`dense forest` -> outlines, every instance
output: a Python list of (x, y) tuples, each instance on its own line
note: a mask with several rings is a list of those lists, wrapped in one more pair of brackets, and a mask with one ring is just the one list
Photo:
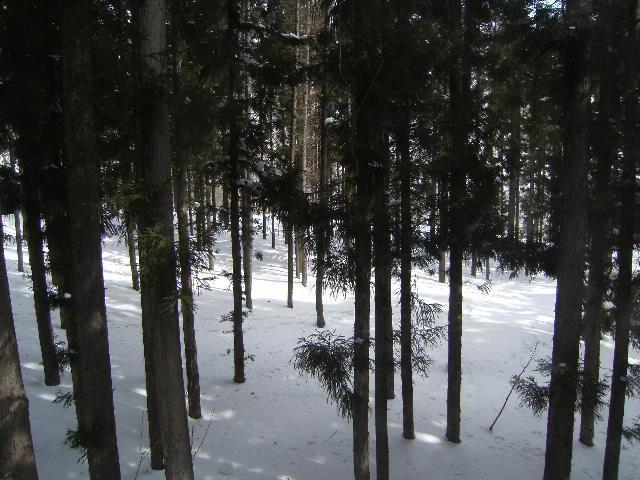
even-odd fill
[[(633, 0), (0, 0), (0, 479), (217, 479), (414, 478), (631, 479), (640, 476), (640, 261), (640, 4)], [(503, 444), (499, 431), (521, 443), (538, 434), (538, 443)]]

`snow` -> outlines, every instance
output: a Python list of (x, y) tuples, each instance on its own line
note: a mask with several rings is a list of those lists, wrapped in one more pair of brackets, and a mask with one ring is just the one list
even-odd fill
[[(255, 309), (245, 322), (246, 353), (255, 355), (255, 362), (247, 362), (247, 383), (240, 385), (232, 383), (233, 357), (226, 352), (233, 345), (228, 324), (219, 323), (221, 316), (233, 309), (229, 281), (221, 275), (197, 299), (196, 323), (204, 418), (189, 421), (195, 451), (194, 468), (198, 480), (236, 479), (241, 480), (272, 479), (315, 480), (352, 478), (351, 424), (340, 418), (315, 380), (302, 378), (289, 362), (298, 338), (315, 332), (315, 310), (313, 276), (307, 289), (295, 282), (293, 310), (286, 308), (286, 251), (280, 234), (275, 251), (270, 248), (270, 239), (255, 238), (255, 249), (263, 251), (264, 261), (254, 261), (253, 297)], [(493, 276), (491, 293), (485, 295), (472, 284), (464, 285), (464, 307), (462, 411), (462, 444), (454, 445), (444, 441), (446, 413), (446, 343), (433, 351), (435, 364), (428, 379), (415, 378), (415, 441), (403, 440), (399, 373), (396, 377), (396, 399), (389, 402), (390, 478), (418, 479), (428, 475), (432, 480), (469, 479), (508, 479), (539, 480), (543, 475), (546, 417), (537, 418), (512, 397), (492, 434), (488, 429), (509, 390), (508, 379), (519, 372), (530, 356), (527, 346), (539, 340), (537, 358), (550, 355), (552, 341), (555, 282), (545, 278), (508, 280), (508, 276)], [(134, 479), (140, 462), (139, 479), (161, 480), (164, 473), (151, 471), (149, 464), (144, 372), (140, 318), (139, 294), (131, 290), (127, 248), (112, 238), (105, 240), (103, 254), (118, 440), (123, 479)], [(31, 289), (27, 277), (17, 272), (16, 247), (7, 244), (6, 252), (24, 381), (30, 402), (30, 414), (40, 478), (63, 479), (88, 478), (87, 465), (75, 463), (78, 455), (63, 445), (66, 430), (75, 427), (74, 411), (52, 403), (58, 388), (64, 393), (71, 390), (70, 374), (65, 372), (60, 388), (44, 386)], [(595, 448), (574, 444), (573, 478), (596, 479), (601, 477), (606, 422), (596, 424)], [(353, 296), (332, 298), (325, 296), (326, 327), (350, 337), (353, 326)], [(446, 323), (447, 286), (417, 269), (414, 273), (419, 297), (446, 306), (437, 323)], [(620, 479), (635, 479), (640, 468), (639, 448), (623, 442)], [(231, 270), (228, 239), (225, 235), (217, 241), (216, 273)], [(611, 370), (613, 342), (609, 338), (602, 341), (603, 375)], [(628, 400), (627, 421), (640, 414), (639, 400)], [(376, 469), (373, 415), (370, 424), (372, 469)], [(57, 339), (65, 338), (56, 311), (53, 318)], [(5, 222), (7, 233), (12, 234), (13, 218)], [(394, 320), (399, 320), (399, 308), (394, 302)], [(638, 352), (631, 353), (633, 363), (640, 361)]]

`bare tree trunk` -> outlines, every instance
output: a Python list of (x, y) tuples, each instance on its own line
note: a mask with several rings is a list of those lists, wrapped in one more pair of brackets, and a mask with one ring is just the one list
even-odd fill
[(407, 439), (415, 439), (414, 422), (413, 394), (412, 349), (411, 275), (412, 263), (412, 247), (411, 242), (412, 230), (411, 207), (411, 163), (409, 147), (409, 115), (407, 114), (399, 128), (397, 140), (400, 159), (401, 228), (400, 233), (400, 278), (401, 284), (400, 288), (401, 318), (401, 365), (403, 416), (403, 436)]
[(611, 249), (609, 238), (610, 224), (610, 185), (611, 171), (617, 148), (612, 119), (613, 111), (613, 103), (617, 97), (613, 75), (617, 63), (612, 59), (611, 30), (611, 16), (615, 7), (603, 4), (600, 17), (601, 47), (603, 51), (600, 61), (600, 74), (599, 115), (595, 151), (597, 158), (595, 176), (594, 198), (589, 211), (588, 226), (591, 239), (591, 249), (589, 253), (589, 267), (584, 315), (582, 320), (584, 327), (584, 372), (581, 411), (580, 442), (588, 446), (593, 446), (593, 442), (600, 374), (600, 352), (602, 305), (607, 287), (606, 275), (610, 267)]
[(585, 223), (589, 127), (589, 97), (587, 67), (588, 3), (584, 0), (571, 0), (566, 2), (565, 20), (569, 25), (565, 48), (564, 79), (566, 88), (564, 133), (565, 137), (564, 166), (561, 177), (562, 199), (561, 227), (554, 331), (544, 480), (565, 480), (570, 477), (571, 467), (577, 377), (578, 373), (579, 329), (582, 310), (585, 242), (586, 232)]
[(193, 480), (193, 470), (185, 402), (178, 315), (176, 300), (176, 261), (173, 240), (173, 211), (170, 173), (169, 120), (166, 89), (163, 78), (166, 74), (166, 0), (141, 0), (139, 11), (139, 45), (140, 59), (139, 126), (141, 135), (139, 165), (139, 180), (145, 184), (145, 205), (141, 209), (138, 224), (140, 228), (140, 259), (143, 272), (141, 283), (143, 328), (151, 344), (155, 389), (146, 393), (154, 396), (156, 405), (165, 461), (165, 475), (168, 480)]
[(391, 295), (391, 259), (390, 220), (388, 200), (388, 159), (385, 155), (385, 162), (374, 172), (374, 186), (376, 194), (374, 198), (374, 214), (373, 237), (375, 280), (375, 412), (376, 438), (376, 471), (378, 480), (387, 480), (389, 476), (389, 456), (387, 414), (387, 399), (389, 395), (389, 391), (393, 392), (393, 385), (389, 380), (389, 373), (393, 374), (393, 363), (389, 364), (389, 352), (392, 352), (392, 326)]
[[(24, 268), (23, 243), (22, 226), (20, 215), (20, 209), (15, 209), (14, 214), (15, 235), (17, 258), (17, 267), (19, 272), (24, 273)], [(16, 167), (16, 163), (15, 158), (13, 155), (12, 149), (9, 149), (11, 171), (14, 172)]]
[(287, 222), (285, 226), (286, 235), (285, 239), (287, 246), (287, 308), (293, 308), (293, 292), (294, 270), (294, 265), (293, 250), (294, 246), (293, 235), (293, 229), (291, 225)]
[(136, 247), (136, 240), (135, 233), (133, 225), (133, 220), (126, 220), (126, 241), (127, 245), (131, 272), (132, 282), (132, 286), (133, 290), (138, 291), (140, 290), (140, 284), (137, 258)]
[(627, 375), (629, 360), (629, 343), (631, 319), (633, 313), (632, 286), (635, 215), (636, 210), (636, 179), (640, 149), (639, 135), (640, 137), (638, 94), (639, 53), (640, 31), (638, 27), (637, 0), (627, 0), (627, 28), (628, 42), (626, 50), (628, 57), (626, 62), (624, 106), (625, 111), (624, 132), (623, 166), (621, 192), (621, 206), (619, 248), (617, 257), (618, 269), (618, 276), (616, 284), (615, 341), (607, 433), (603, 472), (603, 480), (617, 480), (618, 473), (627, 384)]
[(230, 223), (233, 271), (232, 276), (234, 305), (233, 312), (234, 358), (234, 383), (245, 383), (243, 324), (242, 287), (242, 247), (241, 243), (238, 183), (240, 176), (239, 158), (243, 132), (241, 126), (241, 117), (244, 107), (241, 102), (244, 97), (244, 89), (241, 81), (239, 67), (237, 63), (236, 55), (240, 47), (238, 29), (241, 17), (240, 10), (237, 0), (227, 0), (227, 16), (228, 20), (227, 39), (229, 51), (229, 101), (232, 107), (230, 118), (230, 169), (228, 182), (230, 191)]
[(0, 478), (27, 480), (38, 480), (29, 416), (29, 404), (25, 391), (21, 371), (19, 354), (11, 305), (10, 290), (7, 275), (3, 241), (4, 235), (1, 214), (0, 217), (0, 439)]
[(63, 7), (62, 24), (62, 54), (65, 154), (68, 197), (74, 200), (69, 202), (69, 221), (71, 245), (71, 315), (69, 329), (74, 337), (74, 392), (79, 432), (86, 446), (91, 479), (120, 480), (120, 469), (117, 443), (102, 266), (99, 170), (96, 154), (91, 91), (91, 64), (89, 48), (90, 26), (90, 5), (82, 0), (66, 0)]
[(37, 325), (45, 377), (45, 384), (49, 386), (59, 385), (60, 381), (54, 338), (54, 333), (51, 322), (46, 275), (46, 270), (43, 249), (43, 236), (39, 212), (36, 200), (30, 197), (36, 185), (24, 186), (27, 193), (25, 204), (24, 219), (32, 281), (34, 296), (34, 301)]
[[(245, 301), (246, 307), (251, 310), (253, 308), (252, 295), (252, 272), (253, 230), (253, 222), (251, 204), (251, 195), (247, 188), (245, 187), (241, 189), (241, 210), (242, 222), (241, 235), (244, 285)], [(245, 170), (244, 175), (248, 180), (249, 172)]]

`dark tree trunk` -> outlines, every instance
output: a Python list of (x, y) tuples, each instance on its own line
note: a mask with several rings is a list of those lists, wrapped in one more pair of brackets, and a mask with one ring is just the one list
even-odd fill
[(450, 238), (449, 299), (448, 326), (448, 378), (447, 401), (447, 420), (446, 437), (449, 442), (460, 443), (460, 407), (462, 368), (462, 269), (466, 235), (464, 203), (466, 187), (466, 164), (471, 158), (468, 144), (469, 120), (469, 89), (470, 77), (469, 66), (470, 46), (469, 31), (471, 27), (469, 23), (471, 5), (466, 3), (465, 16), (465, 29), (462, 28), (462, 6), (460, 0), (450, 0), (448, 14), (450, 33), (453, 39), (449, 73), (450, 113), (450, 122), (452, 145), (452, 158), (449, 175), (449, 205), (447, 216)]
[(134, 225), (134, 220), (126, 220), (126, 240), (129, 258), (133, 290), (138, 291), (140, 290), (140, 283), (138, 265), (136, 247), (136, 239)]
[(625, 112), (624, 129), (624, 141), (621, 198), (620, 233), (618, 243), (619, 247), (617, 256), (618, 276), (616, 283), (615, 342), (610, 402), (603, 472), (603, 480), (617, 480), (618, 473), (627, 384), (627, 378), (630, 329), (633, 312), (632, 286), (635, 214), (637, 207), (635, 198), (636, 192), (636, 179), (640, 149), (640, 120), (638, 100), (639, 48), (640, 36), (638, 28), (637, 0), (627, 0), (627, 29), (628, 41), (626, 52), (628, 56), (625, 67), (625, 84), (624, 107)]
[(565, 20), (569, 25), (565, 48), (564, 71), (565, 88), (564, 163), (561, 175), (562, 200), (561, 227), (554, 331), (544, 480), (566, 480), (570, 477), (578, 368), (579, 332), (583, 298), (584, 259), (586, 230), (585, 223), (588, 154), (589, 94), (587, 71), (587, 49), (588, 2), (581, 0), (568, 0), (566, 4)]
[(591, 248), (589, 254), (589, 268), (583, 322), (584, 347), (583, 398), (581, 408), (580, 442), (588, 446), (593, 446), (594, 429), (598, 396), (597, 389), (599, 380), (600, 360), (601, 322), (603, 314), (602, 304), (607, 287), (607, 277), (610, 266), (611, 250), (609, 237), (610, 199), (610, 181), (612, 165), (617, 151), (614, 126), (611, 120), (615, 101), (617, 96), (613, 74), (617, 64), (612, 60), (611, 27), (611, 16), (615, 7), (602, 3), (600, 23), (601, 42), (599, 112), (595, 152), (598, 160), (594, 174), (595, 184), (588, 221), (589, 234), (591, 238)]
[(24, 265), (23, 244), (22, 225), (20, 211), (16, 210), (14, 214), (14, 218), (15, 230), (16, 234), (15, 237), (16, 241), (17, 259), (17, 267), (19, 272), (24, 273)]
[[(387, 414), (387, 399), (394, 386), (389, 381), (389, 373), (393, 374), (393, 363), (389, 364), (389, 352), (392, 352), (391, 270), (390, 220), (388, 200), (388, 159), (386, 154), (385, 161), (374, 173), (374, 186), (375, 190), (374, 203), (373, 247), (374, 251), (375, 284), (375, 408), (376, 442), (376, 471), (378, 480), (387, 480), (389, 476), (389, 456)], [(387, 152), (381, 152), (382, 156)]]
[[(325, 272), (325, 265), (327, 253), (328, 233), (328, 190), (329, 156), (329, 142), (328, 129), (325, 122), (328, 115), (328, 80), (324, 76), (321, 80), (319, 128), (320, 126), (319, 153), (319, 190), (320, 218), (316, 225), (316, 281), (315, 290), (316, 324), (318, 328), (325, 328), (323, 297), (323, 287)], [(324, 33), (327, 33), (328, 16), (326, 10), (323, 8)], [(323, 61), (327, 54), (326, 39), (322, 46)]]
[[(252, 268), (253, 234), (254, 236), (251, 200), (251, 192), (244, 186), (241, 190), (241, 211), (242, 221), (241, 234), (243, 269), (244, 290), (246, 307), (251, 310), (253, 308), (252, 295)], [(245, 169), (244, 175), (248, 181), (249, 173)]]
[(293, 293), (294, 271), (294, 258), (293, 251), (294, 247), (293, 243), (293, 229), (291, 225), (287, 222), (285, 226), (285, 242), (287, 245), (287, 308), (293, 308)]
[(95, 139), (91, 90), (91, 65), (89, 48), (90, 26), (90, 5), (82, 0), (66, 0), (63, 7), (62, 24), (62, 62), (64, 93), (63, 98), (65, 155), (69, 201), (69, 219), (71, 256), (71, 312), (69, 329), (74, 338), (74, 393), (79, 431), (86, 444), (90, 479), (120, 480), (120, 469), (117, 443), (102, 266), (99, 170), (95, 149)]
[(230, 165), (228, 182), (230, 193), (230, 221), (232, 256), (232, 277), (234, 306), (233, 311), (234, 367), (234, 383), (245, 383), (243, 325), (242, 288), (242, 254), (238, 184), (240, 177), (239, 155), (242, 141), (241, 118), (243, 107), (241, 100), (244, 95), (244, 89), (241, 83), (239, 68), (235, 55), (239, 48), (239, 35), (238, 28), (240, 21), (240, 11), (237, 0), (227, 0), (227, 15), (228, 21), (227, 40), (230, 53), (229, 58), (229, 100), (232, 110), (230, 114)]
[[(197, 419), (201, 417), (199, 372), (197, 358), (197, 350), (194, 311), (194, 297), (193, 293), (190, 248), (190, 241), (188, 225), (187, 176), (187, 160), (183, 155), (183, 129), (177, 121), (173, 131), (175, 140), (174, 155), (174, 198), (177, 221), (178, 239), (178, 259), (180, 275), (180, 307), (183, 324), (183, 333), (185, 352), (185, 361), (187, 382), (188, 412), (190, 417)], [(182, 40), (180, 30), (180, 13), (178, 5), (174, 2), (171, 13), (173, 26), (173, 95), (179, 99), (181, 94), (181, 81), (180, 77)], [(209, 245), (209, 237), (203, 240)], [(201, 205), (200, 209), (204, 212), (205, 208)]]
[(19, 354), (11, 305), (10, 290), (7, 275), (4, 253), (2, 216), (0, 214), (0, 439), (0, 478), (27, 480), (38, 480), (29, 416), (29, 404), (25, 391), (21, 371)]
[[(25, 202), (24, 220), (31, 272), (36, 318), (45, 377), (45, 384), (50, 386), (59, 385), (60, 379), (49, 306), (45, 262), (43, 250), (43, 236), (37, 199), (32, 198), (36, 185), (30, 183), (24, 187), (27, 194)], [(25, 176), (28, 173), (25, 168)]]
[[(146, 337), (145, 360), (150, 353), (154, 378), (152, 384), (147, 383), (148, 404), (155, 402), (157, 417), (155, 427), (159, 426), (165, 460), (166, 479), (193, 480), (193, 470), (185, 402), (177, 305), (176, 262), (173, 240), (173, 207), (170, 175), (169, 120), (166, 89), (163, 78), (166, 74), (166, 0), (142, 0), (140, 4), (138, 21), (140, 29), (139, 44), (140, 59), (139, 78), (139, 127), (140, 131), (139, 182), (145, 185), (145, 204), (139, 211), (140, 259), (142, 271), (141, 284), (143, 333)], [(150, 429), (152, 412), (149, 408)]]
[(400, 157), (400, 192), (401, 198), (400, 202), (401, 218), (400, 241), (400, 270), (401, 338), (401, 365), (403, 416), (403, 436), (407, 439), (414, 439), (413, 383), (412, 360), (412, 320), (411, 297), (412, 245), (411, 194), (411, 162), (409, 146), (409, 114), (403, 117), (397, 136), (398, 150)]
[(262, 239), (265, 240), (267, 239), (266, 212), (266, 208), (264, 205), (262, 208)]

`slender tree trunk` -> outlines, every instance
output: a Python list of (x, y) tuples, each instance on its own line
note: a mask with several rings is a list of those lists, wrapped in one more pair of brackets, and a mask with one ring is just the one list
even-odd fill
[(600, 363), (601, 320), (603, 313), (602, 304), (607, 287), (606, 275), (609, 269), (611, 256), (609, 239), (610, 195), (610, 183), (611, 171), (617, 148), (615, 140), (615, 133), (611, 119), (613, 114), (613, 103), (617, 97), (613, 77), (616, 64), (612, 59), (611, 30), (611, 15), (616, 7), (603, 1), (600, 22), (601, 39), (603, 52), (600, 62), (600, 79), (599, 112), (596, 147), (597, 164), (595, 174), (594, 200), (591, 205), (588, 226), (591, 239), (591, 249), (589, 253), (589, 267), (584, 315), (582, 320), (584, 327), (584, 360), (583, 387), (581, 409), (580, 442), (588, 446), (593, 446), (594, 429), (596, 417)]
[(411, 290), (412, 248), (411, 242), (412, 232), (411, 205), (411, 161), (409, 147), (409, 117), (407, 113), (399, 128), (397, 141), (400, 158), (400, 191), (401, 199), (400, 203), (401, 217), (400, 244), (400, 278), (401, 284), (400, 288), (401, 320), (401, 365), (403, 416), (403, 436), (407, 439), (414, 439), (413, 383), (412, 360), (412, 323)]
[[(252, 295), (252, 273), (253, 229), (253, 222), (251, 204), (251, 194), (245, 186), (241, 191), (241, 210), (242, 222), (241, 235), (244, 285), (245, 301), (246, 307), (251, 310), (253, 308)], [(244, 175), (248, 180), (249, 172), (245, 170)]]
[(188, 208), (185, 196), (186, 192), (186, 170), (181, 160), (176, 159), (176, 164), (181, 164), (176, 167), (175, 178), (175, 199), (178, 228), (178, 255), (180, 275), (180, 307), (183, 324), (188, 403), (188, 412), (189, 416), (196, 419), (201, 417), (199, 373), (197, 358), (197, 350), (194, 313), (194, 302), (192, 282), (189, 235), (188, 228)]
[(71, 296), (72, 312), (69, 328), (75, 338), (74, 393), (80, 435), (87, 447), (90, 479), (120, 480), (120, 469), (117, 443), (102, 266), (99, 170), (96, 154), (91, 89), (91, 65), (89, 48), (90, 26), (90, 5), (82, 0), (65, 0), (62, 18), (62, 54), (65, 155), (69, 201), (69, 221), (71, 245)]
[(43, 236), (39, 212), (35, 199), (29, 198), (33, 188), (38, 188), (34, 185), (25, 188), (27, 195), (25, 206), (24, 219), (32, 281), (36, 318), (41, 352), (44, 369), (45, 384), (49, 386), (59, 385), (60, 381), (54, 336), (50, 314), (45, 262), (43, 250)]
[(245, 383), (243, 324), (242, 289), (242, 251), (240, 225), (238, 182), (240, 178), (240, 171), (239, 158), (241, 145), (243, 141), (242, 136), (241, 117), (244, 107), (241, 102), (244, 97), (244, 89), (241, 81), (239, 67), (235, 56), (240, 48), (238, 27), (240, 22), (240, 10), (237, 0), (227, 0), (227, 16), (228, 20), (227, 39), (229, 51), (229, 99), (232, 109), (230, 116), (230, 169), (228, 182), (230, 191), (230, 221), (232, 256), (233, 269), (232, 273), (233, 295), (234, 304), (233, 313), (234, 359), (234, 383)]
[(267, 239), (267, 235), (266, 218), (266, 208), (264, 205), (262, 208), (262, 239), (265, 240)]
[(293, 229), (291, 225), (287, 222), (285, 226), (286, 235), (285, 240), (287, 247), (287, 308), (293, 308), (293, 291), (294, 273), (293, 236)]
[[(143, 329), (151, 343), (154, 379), (153, 391), (147, 391), (148, 397), (153, 396), (155, 400), (165, 461), (165, 475), (168, 480), (189, 480), (194, 479), (185, 401), (177, 305), (176, 262), (173, 240), (173, 210), (170, 174), (169, 121), (166, 89), (163, 78), (166, 74), (166, 0), (141, 0), (139, 8), (139, 48), (140, 56), (139, 81), (139, 121), (140, 135), (139, 180), (145, 184), (145, 205), (141, 209), (138, 224), (140, 228), (140, 259), (143, 272), (141, 282)], [(149, 353), (145, 348), (145, 357)]]
[[(323, 297), (323, 288), (325, 272), (325, 264), (327, 252), (328, 234), (327, 224), (328, 220), (328, 193), (327, 189), (329, 166), (329, 139), (327, 126), (325, 122), (328, 115), (328, 81), (324, 76), (325, 71), (321, 80), (319, 131), (320, 136), (319, 143), (319, 200), (321, 213), (320, 218), (316, 225), (316, 286), (315, 290), (316, 324), (318, 328), (325, 328)], [(328, 19), (326, 10), (322, 9), (324, 27), (323, 31), (326, 35)], [(324, 42), (322, 48), (322, 57), (326, 59), (327, 50)]]
[[(188, 218), (189, 209), (187, 199), (187, 160), (183, 155), (183, 131), (181, 125), (177, 124), (173, 126), (176, 145), (174, 152), (174, 197), (177, 220), (178, 240), (178, 259), (180, 275), (180, 310), (182, 315), (186, 373), (187, 381), (188, 415), (192, 418), (197, 419), (201, 417), (200, 390), (194, 311), (194, 297), (193, 293)], [(179, 7), (175, 2), (172, 6), (173, 40), (173, 95), (179, 99), (181, 94), (181, 54), (182, 42), (180, 28), (180, 14)], [(210, 241), (207, 234), (203, 242), (210, 246)], [(204, 216), (206, 203), (199, 208)], [(206, 180), (200, 180), (201, 184)]]
[(20, 210), (15, 210), (14, 215), (15, 233), (16, 231), (15, 240), (16, 238), (17, 261), (17, 267), (19, 272), (24, 273), (24, 264), (23, 245), (22, 224), (21, 219)]
[(589, 98), (587, 68), (588, 2), (581, 0), (568, 0), (566, 4), (565, 20), (569, 25), (565, 48), (564, 69), (565, 91), (564, 164), (561, 176), (562, 200), (561, 227), (554, 331), (544, 480), (566, 480), (570, 477), (572, 452), (577, 377), (578, 373), (579, 332), (583, 298), (583, 288), (585, 241), (586, 232), (585, 223), (588, 154)]
[(29, 404), (24, 388), (12, 310), (9, 285), (7, 275), (3, 241), (4, 235), (1, 214), (0, 217), (0, 439), (0, 478), (27, 480), (38, 480), (29, 416)]
[(375, 401), (376, 449), (376, 471), (378, 480), (387, 480), (389, 476), (389, 456), (387, 414), (387, 400), (390, 389), (393, 393), (393, 386), (389, 381), (389, 369), (393, 374), (393, 364), (389, 365), (389, 353), (392, 349), (391, 279), (391, 259), (390, 220), (388, 200), (388, 158), (374, 174), (375, 185), (373, 238), (375, 278)]
[(466, 189), (466, 162), (470, 159), (468, 141), (468, 133), (470, 129), (468, 114), (469, 80), (469, 41), (468, 32), (471, 27), (468, 23), (471, 5), (465, 4), (465, 24), (464, 32), (462, 26), (462, 6), (460, 0), (450, 0), (448, 15), (449, 27), (453, 38), (452, 55), (449, 72), (450, 114), (453, 159), (450, 169), (448, 222), (450, 231), (449, 305), (448, 320), (448, 378), (447, 401), (447, 420), (446, 437), (449, 442), (460, 443), (460, 409), (462, 366), (462, 271), (466, 232), (464, 221), (463, 201)]
[(626, 51), (628, 57), (626, 61), (624, 107), (625, 111), (624, 130), (623, 170), (622, 174), (620, 232), (618, 243), (619, 247), (617, 256), (618, 276), (616, 284), (615, 341), (611, 390), (603, 473), (603, 480), (617, 480), (618, 474), (627, 384), (627, 375), (629, 360), (629, 343), (631, 320), (633, 314), (632, 285), (635, 215), (637, 205), (635, 200), (636, 190), (636, 178), (640, 153), (639, 128), (640, 114), (638, 100), (638, 85), (639, 63), (638, 58), (640, 38), (640, 32), (638, 28), (637, 0), (627, 0), (627, 29), (628, 41)]
[(140, 290), (140, 285), (136, 247), (136, 241), (135, 232), (133, 224), (133, 220), (126, 220), (126, 240), (128, 251), (130, 266), (132, 281), (132, 286), (133, 290), (138, 291)]

